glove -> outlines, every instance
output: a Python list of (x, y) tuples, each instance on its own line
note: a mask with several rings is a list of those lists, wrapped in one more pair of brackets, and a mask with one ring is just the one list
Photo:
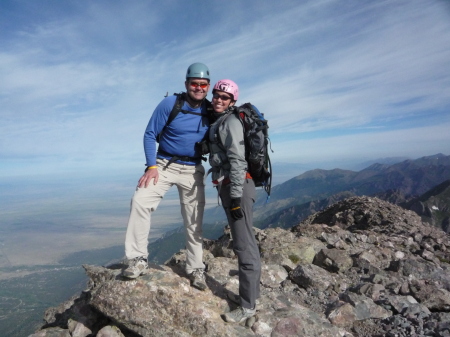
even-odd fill
[(230, 213), (233, 219), (236, 220), (242, 219), (244, 215), (241, 206), (241, 198), (232, 198), (231, 201), (230, 209)]
[(205, 155), (209, 153), (210, 153), (208, 144), (207, 140), (203, 140), (200, 142), (196, 142), (195, 144), (195, 148), (201, 155)]

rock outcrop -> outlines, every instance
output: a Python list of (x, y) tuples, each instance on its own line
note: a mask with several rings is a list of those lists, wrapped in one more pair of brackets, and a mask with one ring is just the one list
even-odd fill
[(450, 237), (441, 230), (421, 221), (417, 214), (376, 198), (354, 197), (339, 202), (312, 216), (288, 230), (276, 228), (255, 231), (262, 258), (261, 296), (257, 309), (257, 315), (241, 324), (226, 324), (221, 317), (222, 312), (234, 309), (235, 305), (227, 299), (227, 292), (238, 293), (237, 263), (228, 231), (217, 240), (205, 241), (205, 262), (208, 266), (207, 277), (208, 290), (202, 291), (191, 288), (184, 272), (184, 252), (180, 251), (162, 266), (152, 265), (146, 274), (135, 280), (128, 280), (120, 277), (121, 263), (107, 267), (83, 266), (90, 279), (87, 289), (79, 296), (57, 307), (46, 311), (44, 328), (30, 336), (36, 337), (53, 336), (103, 336), (303, 336), (307, 337), (394, 336), (450, 336)]

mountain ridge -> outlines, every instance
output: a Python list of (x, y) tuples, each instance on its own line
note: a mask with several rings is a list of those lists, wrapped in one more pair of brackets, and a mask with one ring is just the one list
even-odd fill
[(400, 205), (406, 208), (414, 211), (421, 216), (422, 220), (429, 223), (434, 226), (438, 227), (448, 233), (450, 229), (450, 179), (438, 185), (420, 196)]
[(392, 165), (374, 164), (358, 172), (340, 169), (326, 170), (319, 169), (308, 171), (272, 188), (270, 203), (266, 203), (264, 194), (259, 194), (255, 203), (255, 214), (256, 218), (270, 216), (277, 210), (311, 201), (324, 199), (336, 193), (348, 191), (358, 195), (372, 195), (390, 190), (401, 191), (407, 198), (416, 197), (426, 192), (435, 186), (450, 178), (450, 157), (439, 153), (435, 155), (422, 157), (414, 160), (407, 160)]

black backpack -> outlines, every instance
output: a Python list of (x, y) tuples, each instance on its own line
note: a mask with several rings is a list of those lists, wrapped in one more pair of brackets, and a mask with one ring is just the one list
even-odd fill
[(246, 103), (236, 108), (236, 110), (243, 122), (244, 130), (244, 137), (246, 152), (246, 158), (248, 165), (248, 171), (252, 177), (256, 187), (263, 187), (270, 198), (272, 175), (272, 169), (269, 154), (269, 146), (270, 140), (268, 134), (268, 122), (264, 117), (264, 116), (255, 106), (250, 103)]
[[(190, 111), (183, 110), (182, 107), (184, 103), (186, 100), (186, 95), (185, 91), (180, 93), (174, 93), (175, 96), (177, 96), (176, 100), (171, 112), (165, 125), (161, 131), (157, 136), (156, 139), (158, 143), (159, 141), (161, 136), (170, 123), (171, 123), (180, 112), (187, 114), (193, 114), (200, 115), (199, 113), (195, 113)], [(207, 114), (209, 121), (211, 121), (213, 110), (211, 102), (209, 100), (205, 99), (206, 108), (207, 110)]]
[(268, 199), (270, 198), (272, 175), (272, 168), (268, 150), (270, 140), (268, 136), (268, 122), (255, 106), (250, 103), (246, 103), (238, 107), (233, 108), (225, 118), (221, 120), (221, 123), (233, 113), (239, 116), (244, 128), (245, 158), (248, 164), (248, 171), (252, 177), (256, 187), (263, 187), (268, 195)]

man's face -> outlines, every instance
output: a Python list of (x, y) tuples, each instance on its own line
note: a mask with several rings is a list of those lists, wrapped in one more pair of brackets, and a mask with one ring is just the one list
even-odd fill
[(190, 78), (185, 82), (186, 90), (186, 91), (191, 98), (195, 101), (199, 101), (203, 100), (206, 96), (209, 90), (210, 86), (208, 80), (199, 78)]

